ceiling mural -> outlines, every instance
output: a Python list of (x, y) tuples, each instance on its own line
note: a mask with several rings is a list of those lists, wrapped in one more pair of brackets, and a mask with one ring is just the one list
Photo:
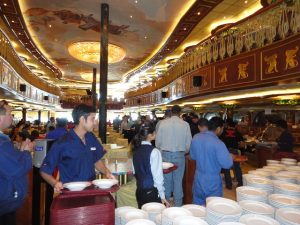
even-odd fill
[[(125, 53), (124, 59), (118, 62), (109, 64), (109, 72), (108, 77), (109, 81), (116, 81), (121, 79), (123, 75), (141, 63), (159, 47), (165, 36), (176, 19), (178, 13), (185, 5), (187, 1), (177, 0), (106, 0), (108, 1), (94, 0), (54, 0), (50, 1), (30, 0), (24, 0), (20, 5), (26, 24), (33, 39), (43, 52), (54, 64), (60, 68), (63, 74), (63, 79), (70, 80), (86, 81), (81, 75), (92, 71), (93, 67), (99, 67), (98, 65), (77, 59), (70, 55), (68, 49), (72, 44), (80, 42), (94, 42), (100, 40), (100, 4), (104, 2), (110, 4), (109, 29), (109, 43), (122, 49)], [(117, 56), (118, 52), (113, 53)], [(84, 54), (80, 52), (76, 54)]]

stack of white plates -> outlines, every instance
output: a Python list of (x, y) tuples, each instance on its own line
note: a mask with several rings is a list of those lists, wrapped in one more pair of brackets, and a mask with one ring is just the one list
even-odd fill
[(199, 218), (204, 219), (206, 215), (206, 208), (202, 206), (193, 204), (189, 204), (182, 206), (182, 207), (188, 210), (192, 213), (192, 215)]
[(240, 206), (234, 201), (229, 199), (223, 198), (222, 199), (218, 199), (212, 200), (207, 204), (207, 208), (205, 220), (211, 225), (215, 225), (220, 223), (221, 222), (237, 222), (242, 214), (242, 210)]
[(300, 184), (300, 176), (297, 176), (297, 183)]
[(247, 183), (249, 178), (254, 177), (262, 177), (257, 175), (251, 174), (243, 174), (242, 177), (243, 181), (243, 185), (245, 186), (249, 185)]
[(275, 174), (274, 172), (272, 176), (274, 180), (279, 180), (291, 183), (295, 183), (296, 185), (297, 181), (297, 176), (299, 175), (298, 172), (288, 171), (281, 171), (276, 173)]
[(140, 209), (128, 209), (124, 214), (122, 211), (121, 216), (121, 225), (125, 225), (126, 224), (130, 221), (137, 219), (148, 219), (148, 215), (147, 212), (144, 211)]
[(208, 223), (204, 221), (204, 220), (197, 217), (191, 216), (180, 216), (175, 219), (174, 218), (173, 225), (208, 225)]
[(162, 211), (162, 225), (173, 225), (173, 221), (176, 217), (183, 216), (192, 216), (192, 213), (188, 210), (184, 208), (180, 207), (170, 207), (172, 208), (167, 208)]
[(278, 222), (280, 222), (281, 225), (299, 225), (300, 223), (300, 211), (299, 209), (287, 208), (281, 208), (276, 211), (276, 215), (275, 217)]
[(269, 204), (276, 208), (296, 208), (300, 209), (300, 198), (297, 198), (293, 196), (291, 196), (280, 194), (272, 194), (268, 196), (269, 202)]
[(267, 216), (254, 214), (248, 214), (241, 216), (241, 217), (239, 221), (244, 224), (247, 225), (280, 225), (280, 223), (274, 219)]
[(256, 214), (268, 216), (272, 218), (274, 218), (275, 209), (271, 206), (265, 203), (256, 201), (248, 200), (242, 200), (244, 201), (240, 201), (239, 204), (241, 206), (243, 210), (243, 214)]
[(259, 188), (264, 190), (268, 192), (269, 194), (273, 193), (273, 184), (271, 180), (267, 178), (261, 177), (247, 177), (247, 185), (253, 187)]
[(266, 160), (267, 165), (281, 164), (280, 163), (280, 161), (278, 160)]
[(293, 166), (297, 165), (297, 160), (292, 158), (282, 158), (281, 161), (281, 163), (287, 166)]
[(154, 222), (146, 219), (136, 219), (132, 220), (129, 222), (125, 224), (127, 225), (156, 225)]
[(290, 183), (281, 181), (273, 181), (274, 187), (274, 193), (277, 194), (281, 194), (293, 196), (300, 198), (300, 185)]
[(267, 170), (273, 172), (277, 172), (282, 170), (286, 167), (281, 168), (283, 167), (279, 167), (277, 166), (272, 165), (270, 166), (265, 166), (261, 169)]
[(246, 186), (243, 186), (236, 188), (237, 201), (239, 202), (243, 200), (252, 200), (267, 203), (268, 199), (268, 193), (264, 190), (258, 188)]
[(160, 215), (162, 211), (166, 208), (164, 204), (155, 202), (151, 202), (151, 203), (144, 204), (141, 209), (148, 213), (149, 219), (154, 222), (155, 222), (156, 217), (159, 213)]
[(265, 177), (271, 179), (272, 177), (272, 172), (264, 170), (258, 169), (256, 170), (252, 170), (248, 171), (249, 174), (253, 174), (253, 175)]
[(162, 214), (158, 214), (156, 217), (155, 221), (157, 225), (162, 225)]
[(288, 166), (285, 168), (287, 171), (291, 171), (298, 172), (300, 175), (300, 166)]
[(246, 225), (244, 223), (236, 222), (223, 222), (221, 223), (217, 224), (219, 225)]
[(126, 211), (128, 211), (130, 209), (135, 209), (134, 207), (128, 206), (123, 206), (125, 207), (120, 207), (115, 209), (115, 225), (121, 225), (121, 217), (122, 213), (126, 213)]

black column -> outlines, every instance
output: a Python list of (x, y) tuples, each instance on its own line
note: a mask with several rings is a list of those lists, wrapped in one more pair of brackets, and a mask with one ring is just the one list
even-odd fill
[(106, 105), (107, 101), (107, 90), (108, 62), (108, 41), (109, 9), (109, 5), (107, 4), (101, 4), (101, 42), (100, 63), (100, 98), (99, 119), (99, 135), (102, 141), (102, 143), (106, 143), (106, 127), (107, 109)]
[(22, 118), (24, 122), (26, 122), (26, 118), (27, 110), (26, 108), (22, 108)]
[(38, 113), (38, 119), (41, 123), (41, 110), (39, 110)]
[(93, 68), (93, 75), (92, 90), (92, 103), (93, 111), (96, 112), (97, 108), (97, 101), (96, 86), (96, 68)]

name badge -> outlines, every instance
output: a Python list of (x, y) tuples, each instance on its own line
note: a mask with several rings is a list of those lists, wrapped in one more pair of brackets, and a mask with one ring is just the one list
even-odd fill
[(95, 151), (96, 149), (96, 147), (91, 147), (90, 149), (91, 151)]

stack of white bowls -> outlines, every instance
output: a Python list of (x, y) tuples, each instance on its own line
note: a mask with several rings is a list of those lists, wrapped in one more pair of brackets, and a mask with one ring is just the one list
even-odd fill
[(158, 214), (156, 217), (155, 221), (157, 225), (162, 225), (162, 214)]
[(162, 211), (166, 208), (164, 204), (155, 202), (151, 202), (151, 203), (144, 204), (141, 209), (148, 213), (149, 219), (154, 222), (155, 222), (156, 217), (157, 215), (162, 213)]
[(280, 223), (274, 219), (270, 217), (262, 215), (252, 214), (248, 214), (241, 216), (241, 217), (239, 221), (244, 224), (247, 225), (280, 225)]
[(129, 209), (126, 211), (121, 213), (121, 225), (125, 225), (130, 221), (137, 219), (148, 219), (148, 215), (147, 212), (144, 211), (140, 209)]
[(259, 188), (252, 187), (248, 186), (242, 186), (237, 188), (236, 187), (237, 202), (239, 202), (243, 200), (252, 200), (267, 203), (268, 199), (268, 194), (266, 191)]
[(206, 215), (205, 219), (210, 225), (214, 225), (218, 224), (222, 222), (237, 222), (239, 219), (242, 213), (242, 208), (234, 201), (229, 199), (223, 198), (221, 199), (215, 199), (208, 202), (207, 207)]
[(288, 171), (298, 172), (300, 175), (300, 166), (287, 166), (285, 169)]
[(300, 223), (300, 211), (299, 209), (287, 208), (281, 208), (276, 211), (276, 213), (275, 217), (278, 222), (282, 225), (299, 225)]
[(244, 201), (240, 201), (239, 204), (242, 207), (243, 211), (242, 215), (247, 214), (257, 214), (267, 216), (273, 218), (274, 218), (275, 210), (273, 207), (265, 203), (256, 201), (248, 200), (242, 200)]
[(175, 219), (174, 218), (173, 225), (208, 225), (208, 223), (204, 221), (204, 220), (197, 217), (191, 216), (180, 216)]
[(193, 204), (189, 204), (182, 206), (182, 207), (190, 211), (194, 217), (199, 217), (197, 218), (205, 219), (206, 213), (206, 208), (202, 206)]
[(275, 174), (274, 172), (272, 176), (274, 180), (279, 180), (291, 183), (295, 183), (296, 185), (297, 181), (297, 178), (299, 174), (298, 172), (290, 171), (281, 171), (276, 173)]
[(287, 166), (296, 166), (297, 164), (297, 160), (296, 159), (288, 158), (282, 158), (281, 160), (281, 164), (283, 164)]
[(272, 194), (268, 196), (269, 203), (270, 205), (276, 208), (296, 208), (300, 209), (300, 198), (297, 198), (297, 197), (280, 194)]
[(286, 195), (293, 196), (300, 198), (300, 185), (295, 184), (281, 181), (273, 181), (274, 189), (274, 193), (277, 194), (282, 194)]
[(248, 174), (252, 174), (258, 176), (264, 177), (270, 179), (272, 178), (272, 172), (266, 170), (258, 169), (256, 170), (252, 170), (248, 171)]
[(115, 209), (115, 225), (121, 225), (121, 217), (122, 213), (126, 213), (126, 211), (128, 211), (130, 209), (135, 209), (134, 207), (128, 206), (123, 206), (125, 207), (120, 207)]
[(217, 225), (246, 225), (244, 223), (236, 222), (222, 222)]
[(261, 169), (266, 170), (267, 170), (273, 173), (274, 172), (282, 171), (285, 167), (284, 165), (283, 169), (281, 166), (279, 167), (275, 165), (274, 166), (272, 165), (268, 166), (265, 166)]
[(161, 224), (164, 225), (173, 225), (173, 221), (176, 217), (183, 216), (192, 216), (192, 213), (186, 209), (181, 207), (170, 207), (172, 208), (167, 208), (162, 211), (162, 220)]
[(261, 177), (251, 177), (251, 176), (246, 178), (247, 180), (247, 185), (253, 187), (259, 188), (266, 191), (270, 194), (273, 193), (273, 184), (271, 180), (267, 178)]
[(267, 165), (269, 166), (270, 165), (274, 165), (275, 164), (276, 165), (282, 163), (278, 160), (266, 160)]
[(128, 225), (156, 225), (153, 221), (145, 219), (136, 219), (132, 220), (125, 224)]

